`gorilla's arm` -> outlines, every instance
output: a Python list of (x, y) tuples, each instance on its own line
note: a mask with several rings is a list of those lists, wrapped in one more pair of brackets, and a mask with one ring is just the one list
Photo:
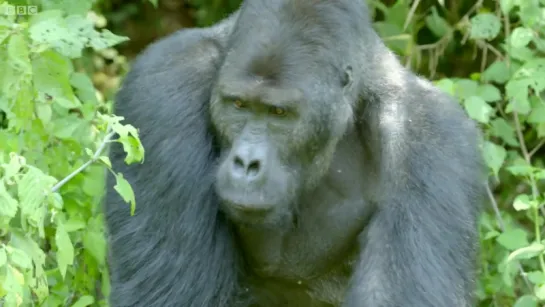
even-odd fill
[(373, 83), (364, 121), (363, 133), (368, 141), (367, 147), (374, 149), (380, 180), (375, 190), (382, 191), (375, 196), (377, 211), (365, 232), (361, 234), (362, 254), (344, 306), (402, 307), (468, 307), (473, 305), (475, 263), (478, 239), (477, 222), (479, 207), (483, 194), (484, 170), (477, 144), (478, 134), (476, 127), (465, 115), (459, 104), (426, 81), (401, 68), (391, 54), (385, 50), (380, 65), (397, 70), (373, 70), (385, 76), (366, 81)]
[(145, 164), (127, 166), (123, 161), (125, 156), (120, 145), (112, 145), (111, 160), (115, 169), (123, 173), (134, 189), (137, 204), (135, 216), (130, 217), (129, 208), (113, 189), (116, 180), (109, 176), (106, 204), (106, 219), (110, 244), (109, 260), (112, 286), (111, 306), (177, 307), (182, 306), (226, 306), (236, 288), (236, 250), (226, 223), (218, 213), (218, 204), (213, 188), (215, 156), (212, 137), (209, 133), (208, 104), (211, 87), (221, 60), (222, 40), (228, 36), (229, 20), (211, 29), (198, 29), (184, 30), (155, 43), (136, 59), (117, 96), (116, 113), (126, 118), (126, 122), (139, 127), (142, 142), (146, 150)]

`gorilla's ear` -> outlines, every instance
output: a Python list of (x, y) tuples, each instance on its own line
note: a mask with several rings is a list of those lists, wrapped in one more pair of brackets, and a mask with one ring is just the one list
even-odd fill
[(345, 89), (349, 88), (352, 84), (353, 80), (352, 76), (353, 70), (351, 65), (347, 65), (344, 69), (341, 79), (341, 84)]

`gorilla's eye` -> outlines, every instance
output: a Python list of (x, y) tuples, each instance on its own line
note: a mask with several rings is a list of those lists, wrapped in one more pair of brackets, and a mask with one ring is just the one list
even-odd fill
[(245, 104), (240, 100), (235, 100), (233, 103), (234, 105), (237, 109), (241, 109), (245, 107)]
[(277, 116), (282, 116), (286, 115), (287, 112), (285, 108), (279, 107), (271, 107), (271, 113)]

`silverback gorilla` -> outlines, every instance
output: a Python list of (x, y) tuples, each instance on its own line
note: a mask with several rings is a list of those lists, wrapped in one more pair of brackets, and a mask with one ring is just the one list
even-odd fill
[(456, 101), (403, 67), (373, 31), (365, 0), (246, 0), (237, 12), (210, 28), (182, 30), (149, 46), (135, 61), (117, 97), (116, 113), (140, 129), (141, 140), (147, 151), (144, 164), (125, 166), (122, 147), (112, 146), (111, 162), (133, 185), (137, 201), (135, 216), (113, 189), (111, 177), (106, 202), (112, 306), (179, 307), (222, 307), (245, 306), (276, 307), (472, 307), (478, 249), (477, 219), (481, 202), (484, 170), (478, 147), (478, 130)]

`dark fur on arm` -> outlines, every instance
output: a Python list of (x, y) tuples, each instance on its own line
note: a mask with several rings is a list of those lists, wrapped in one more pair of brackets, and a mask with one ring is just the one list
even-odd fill
[(473, 295), (476, 275), (478, 241), (477, 219), (484, 194), (484, 167), (477, 143), (479, 133), (474, 123), (467, 118), (459, 104), (428, 82), (401, 67), (392, 53), (384, 49), (375, 64), (390, 69), (374, 70), (380, 74), (372, 80), (366, 78), (363, 97), (367, 97), (361, 120), (361, 131), (367, 141), (366, 147), (374, 149), (372, 153), (379, 179), (374, 178), (369, 182), (370, 190), (374, 191), (370, 200), (377, 205), (377, 211), (365, 232), (361, 234), (362, 253), (344, 306), (402, 307), (447, 307), (452, 306), (469, 307), (474, 305)]
[(111, 306), (179, 307), (184, 306), (228, 306), (237, 288), (238, 261), (228, 225), (218, 211), (218, 202), (213, 186), (216, 155), (213, 145), (213, 136), (209, 133), (208, 104), (211, 87), (221, 60), (221, 41), (226, 37), (225, 24), (213, 28), (184, 30), (155, 43), (136, 59), (117, 96), (116, 114), (126, 117), (126, 122), (139, 128), (141, 139), (146, 150), (145, 164), (128, 166), (123, 162), (124, 154), (120, 144), (112, 145), (111, 158), (114, 169), (123, 173), (134, 189), (137, 203), (136, 214), (131, 217), (129, 208), (113, 189), (116, 180), (109, 176), (106, 204), (106, 217), (109, 239), (109, 259), (112, 287)]

